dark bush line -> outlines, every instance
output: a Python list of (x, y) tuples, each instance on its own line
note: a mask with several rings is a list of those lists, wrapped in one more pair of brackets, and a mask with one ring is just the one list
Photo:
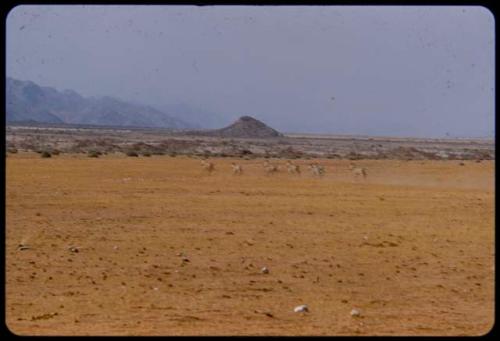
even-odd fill
[(97, 158), (103, 154), (102, 152), (94, 150), (92, 150), (88, 152), (88, 156), (93, 158)]

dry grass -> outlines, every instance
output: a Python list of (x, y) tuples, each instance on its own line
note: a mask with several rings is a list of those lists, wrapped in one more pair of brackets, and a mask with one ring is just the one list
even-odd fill
[[(313, 160), (325, 165), (326, 173), (320, 180), (305, 172), (300, 176), (286, 174), (283, 159), (281, 173), (269, 176), (263, 171), (262, 159), (237, 161), (245, 170), (244, 176), (233, 176), (230, 165), (234, 158), (213, 159), (217, 170), (211, 175), (205, 174), (197, 159), (184, 157), (152, 156), (148, 158), (131, 158), (119, 153), (90, 159), (85, 155), (63, 154), (56, 158), (44, 159), (33, 153), (18, 153), (7, 158), (6, 249), (6, 323), (13, 333), (25, 335), (477, 335), (490, 331), (494, 316), (494, 191), (493, 162), (451, 161), (356, 161), (357, 165), (368, 168), (368, 178), (356, 180), (349, 169), (350, 160)], [(293, 308), (306, 303), (311, 311), (305, 314), (294, 313)], [(350, 317), (352, 308), (360, 309), (361, 317)], [(28, 245), (30, 249), (18, 250), (18, 244)], [(67, 250), (71, 246), (78, 247), (78, 253)], [(270, 274), (259, 273), (265, 265)], [(305, 161), (294, 160), (305, 169)]]

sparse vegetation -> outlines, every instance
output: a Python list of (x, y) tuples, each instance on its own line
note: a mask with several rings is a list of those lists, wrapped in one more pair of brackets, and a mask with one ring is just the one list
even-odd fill
[(48, 151), (41, 151), (40, 153), (42, 158), (49, 158), (53, 155)]
[[(363, 140), (354, 138), (350, 140), (331, 138), (322, 138), (286, 137), (278, 139), (255, 139), (246, 141), (224, 138), (200, 138), (179, 134), (166, 139), (164, 133), (159, 134), (153, 130), (143, 135), (145, 142), (140, 142), (141, 136), (134, 135), (133, 142), (128, 139), (128, 132), (116, 131), (108, 137), (98, 130), (87, 129), (66, 131), (62, 130), (51, 131), (41, 128), (36, 130), (19, 128), (7, 140), (7, 154), (12, 147), (22, 151), (34, 151), (40, 154), (46, 150), (57, 156), (59, 147), (64, 153), (86, 154), (93, 151), (125, 154), (129, 151), (135, 151), (139, 156), (156, 155), (169, 155), (173, 157), (180, 155), (211, 157), (248, 157), (255, 158), (305, 159), (306, 157), (334, 159), (366, 160), (370, 159), (431, 160), (490, 160), (495, 158), (493, 142), (476, 142), (472, 145), (464, 142), (443, 145), (441, 142), (429, 141), (422, 142), (402, 139), (402, 144), (398, 145), (397, 141), (388, 141), (376, 138)], [(15, 143), (11, 137), (15, 136)]]
[(243, 149), (238, 151), (237, 156), (243, 157), (246, 156), (250, 156), (254, 154), (249, 150), (247, 149)]
[(363, 159), (363, 156), (362, 155), (355, 152), (351, 152), (353, 151), (350, 152), (346, 155), (347, 159), (352, 160), (358, 160)]
[(92, 150), (93, 151), (89, 151), (88, 154), (89, 157), (98, 158), (101, 154), (102, 156), (102, 153), (98, 151)]
[(126, 155), (130, 157), (138, 157), (139, 155), (136, 151), (130, 150), (126, 152)]
[(9, 148), (8, 151), (8, 153), (14, 154), (18, 153), (18, 150), (15, 148)]

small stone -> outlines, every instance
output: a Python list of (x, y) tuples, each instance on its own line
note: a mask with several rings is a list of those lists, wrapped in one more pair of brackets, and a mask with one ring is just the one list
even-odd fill
[(360, 315), (360, 311), (357, 309), (352, 309), (350, 313), (352, 317), (359, 317)]
[(261, 270), (261, 273), (264, 274), (269, 274), (269, 269), (267, 267), (263, 267)]
[(307, 305), (301, 305), (299, 306), (298, 306), (294, 308), (294, 312), (298, 313), (299, 312), (309, 312), (309, 309)]

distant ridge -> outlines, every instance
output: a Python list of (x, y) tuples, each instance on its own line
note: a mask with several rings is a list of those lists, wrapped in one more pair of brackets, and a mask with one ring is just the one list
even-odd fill
[(206, 130), (186, 131), (183, 133), (192, 135), (203, 136), (227, 137), (230, 138), (272, 138), (283, 137), (284, 135), (276, 130), (268, 126), (264, 123), (250, 116), (242, 116), (233, 123), (226, 127), (220, 129)]
[(85, 98), (74, 91), (70, 90), (59, 91), (50, 87), (40, 86), (31, 81), (23, 81), (6, 77), (6, 122), (32, 122), (56, 124), (74, 124), (98, 126), (143, 127), (176, 129), (178, 130), (195, 128), (196, 126), (147, 105), (135, 104), (107, 96), (95, 98), (96, 97)]

